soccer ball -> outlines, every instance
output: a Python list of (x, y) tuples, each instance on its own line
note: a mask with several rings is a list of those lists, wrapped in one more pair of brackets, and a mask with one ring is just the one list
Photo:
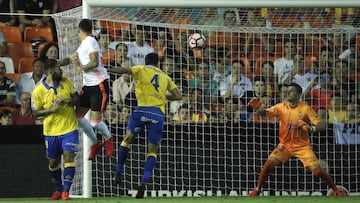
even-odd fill
[(345, 196), (349, 195), (349, 192), (348, 191), (345, 187), (338, 185), (335, 186), (342, 192), (340, 192), (336, 194), (331, 187), (330, 189), (329, 189), (327, 193), (327, 196)]
[(188, 39), (188, 45), (191, 49), (198, 48), (204, 48), (206, 45), (206, 39), (202, 34), (198, 33), (194, 33), (190, 35)]

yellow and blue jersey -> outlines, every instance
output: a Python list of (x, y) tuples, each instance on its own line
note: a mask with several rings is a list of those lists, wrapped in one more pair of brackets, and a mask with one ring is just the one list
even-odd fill
[(166, 95), (167, 91), (172, 91), (176, 86), (175, 84), (169, 76), (157, 67), (149, 65), (140, 65), (131, 67), (131, 73), (136, 81), (136, 88), (135, 90), (138, 106), (147, 107), (159, 107), (165, 115)]
[[(62, 97), (66, 99), (71, 99), (71, 96), (74, 92), (74, 87), (72, 82), (67, 78), (63, 78), (56, 86), (51, 86), (45, 82), (45, 78), (43, 78), (41, 82), (37, 85), (32, 93), (32, 108), (36, 110), (40, 110), (49, 108), (53, 105), (53, 101), (58, 97)], [(70, 132), (78, 129), (78, 125), (73, 106), (63, 105), (59, 110), (54, 113), (44, 117), (43, 124), (43, 134), (46, 136), (59, 136)]]

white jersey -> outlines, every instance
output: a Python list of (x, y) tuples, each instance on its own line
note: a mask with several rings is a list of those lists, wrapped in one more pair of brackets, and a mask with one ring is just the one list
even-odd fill
[[(230, 96), (235, 97), (242, 97), (245, 93), (247, 91), (252, 91), (253, 89), (252, 83), (250, 79), (247, 76), (241, 75), (239, 78), (238, 82), (233, 86), (232, 95)], [(221, 80), (219, 85), (220, 95), (223, 96), (225, 95), (228, 90), (231, 86), (232, 80), (232, 75), (230, 74), (222, 80)]]
[(143, 44), (145, 45), (141, 47), (136, 44), (136, 42), (134, 42), (129, 44), (128, 45), (128, 51), (127, 56), (130, 58), (132, 67), (133, 66), (140, 65), (144, 65), (145, 63), (145, 57), (148, 53), (152, 53), (154, 52), (154, 48), (153, 48), (147, 44)]
[(305, 91), (317, 76), (318, 75), (308, 72), (303, 75), (301, 75), (297, 74), (293, 77), (292, 82), (296, 83), (302, 87), (302, 92), (304, 93)]
[(91, 70), (87, 71), (83, 71), (83, 86), (94, 86), (99, 84), (105, 80), (109, 78), (109, 76), (107, 72), (102, 63), (101, 59), (102, 55), (98, 43), (94, 37), (88, 36), (81, 43), (79, 47), (76, 52), (77, 52), (79, 57), (80, 63), (81, 65), (85, 65), (89, 63), (90, 61), (90, 54), (96, 52), (98, 53), (99, 61), (99, 65)]
[(279, 58), (274, 61), (274, 74), (277, 76), (278, 80), (277, 82), (280, 84), (283, 84), (285, 80), (289, 77), (293, 68), (294, 64), (293, 60), (288, 60), (284, 58)]

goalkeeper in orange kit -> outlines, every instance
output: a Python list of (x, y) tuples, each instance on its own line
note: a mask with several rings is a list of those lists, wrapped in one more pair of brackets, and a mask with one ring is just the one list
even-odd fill
[(280, 119), (279, 134), (279, 144), (277, 148), (272, 151), (261, 170), (256, 188), (247, 195), (250, 196), (259, 196), (262, 186), (270, 172), (275, 166), (283, 164), (291, 158), (297, 157), (308, 170), (312, 171), (315, 175), (321, 178), (323, 182), (327, 185), (334, 191), (334, 195), (343, 196), (347, 194), (345, 191), (338, 189), (330, 175), (320, 167), (320, 163), (310, 145), (309, 132), (321, 131), (325, 129), (325, 122), (320, 119), (309, 105), (299, 101), (302, 93), (302, 87), (295, 83), (291, 83), (288, 87), (287, 94), (287, 101), (284, 101), (266, 109), (262, 105), (261, 100), (256, 98), (251, 99), (248, 104), (261, 115), (269, 117), (275, 116)]

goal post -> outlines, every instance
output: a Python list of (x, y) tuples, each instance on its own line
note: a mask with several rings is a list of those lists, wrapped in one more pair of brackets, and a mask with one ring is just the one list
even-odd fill
[[(228, 56), (223, 52), (231, 50), (231, 61), (240, 61), (245, 67), (244, 75), (248, 77), (252, 83), (256, 76), (269, 76), (269, 73), (262, 72), (261, 64), (283, 57), (286, 42), (293, 41), (297, 51), (302, 50), (307, 68), (311, 69), (313, 64), (321, 60), (319, 54), (325, 44), (337, 43), (343, 50), (331, 50), (330, 55), (336, 56), (327, 60), (335, 65), (342, 53), (351, 53), (344, 56), (344, 68), (350, 72), (338, 74), (347, 74), (353, 81), (346, 90), (347, 97), (341, 101), (344, 108), (354, 99), (351, 95), (360, 96), (352, 90), (359, 80), (360, 20), (360, 0), (319, 0), (315, 1), (281, 0), (254, 0), (248, 1), (226, 0), (222, 1), (216, 0), (200, 1), (180, 0), (165, 1), (143, 0), (136, 1), (122, 0), (103, 1), (95, 0), (83, 0), (83, 6), (53, 15), (58, 32), (60, 58), (74, 52), (79, 44), (78, 33), (78, 22), (83, 18), (93, 19), (95, 35), (104, 29), (109, 33), (108, 49), (114, 52), (118, 43), (130, 44), (137, 29), (144, 28), (149, 35), (143, 36), (144, 41), (149, 41), (154, 50), (162, 54), (161, 68), (170, 67), (179, 72), (188, 85), (182, 80), (177, 83), (183, 90), (188, 103), (201, 100), (205, 101), (204, 114), (208, 116), (208, 121), (193, 123), (176, 123), (171, 119), (178, 114), (178, 104), (174, 104), (174, 110), (168, 105), (169, 112), (159, 153), (159, 159), (147, 192), (147, 196), (202, 196), (245, 195), (256, 186), (257, 177), (268, 156), (278, 143), (278, 123), (267, 122), (257, 123), (252, 120), (246, 120), (250, 114), (245, 114), (246, 108), (236, 100), (236, 111), (229, 110), (226, 101), (208, 99), (207, 95), (194, 99), (192, 94), (196, 88), (189, 88), (190, 82), (195, 77), (202, 62), (209, 65), (211, 56), (214, 61), (227, 62)], [(141, 178), (146, 152), (146, 138), (143, 134), (139, 135), (132, 147), (125, 168), (123, 183), (115, 185), (114, 181), (118, 148), (126, 130), (126, 121), (111, 122), (123, 116), (120, 105), (114, 104), (104, 116), (114, 137), (115, 149), (114, 157), (107, 158), (102, 151), (91, 163), (87, 158), (90, 144), (86, 136), (82, 136), (82, 155), (77, 158), (77, 174), (71, 192), (74, 197), (130, 196), (134, 194)], [(339, 185), (346, 187), (352, 195), (360, 195), (360, 159), (360, 144), (344, 144), (353, 135), (355, 140), (360, 139), (359, 124), (330, 124), (326, 133), (311, 135), (311, 142), (315, 152), (324, 167)], [(326, 195), (328, 188), (310, 173), (306, 171), (298, 160), (291, 160), (284, 165), (277, 167), (264, 185), (263, 195)], [(217, 19), (222, 18), (225, 8), (237, 10), (237, 22), (243, 26), (246, 22), (246, 14), (252, 12), (264, 18), (265, 23), (261, 26), (227, 27)], [(190, 50), (186, 47), (188, 35), (198, 31), (206, 36), (207, 47), (200, 50), (201, 54), (197, 55), (196, 50)], [(187, 57), (180, 57), (169, 49), (161, 52), (159, 33), (165, 32), (165, 42), (175, 47), (181, 47), (179, 52)], [(82, 77), (69, 66), (64, 68), (64, 74), (74, 81), (77, 90), (81, 87)], [(324, 15), (320, 22), (310, 22), (310, 26), (303, 20), (306, 15), (315, 16), (319, 10), (314, 9), (319, 8)], [(229, 124), (224, 121), (230, 113), (241, 118), (239, 122)], [(198, 8), (210, 8), (209, 13), (199, 12)], [(111, 84), (121, 76), (112, 74)], [(275, 95), (280, 94), (280, 90), (275, 90), (268, 95)], [(265, 41), (255, 39), (257, 35), (262, 35)], [(355, 117), (359, 119), (359, 109), (355, 109)], [(220, 35), (221, 32), (229, 32), (231, 36)], [(275, 21), (276, 14), (282, 17)], [(251, 40), (246, 41), (247, 36), (251, 36)], [(347, 81), (339, 78), (339, 83)], [(111, 91), (110, 98), (114, 96)]]

